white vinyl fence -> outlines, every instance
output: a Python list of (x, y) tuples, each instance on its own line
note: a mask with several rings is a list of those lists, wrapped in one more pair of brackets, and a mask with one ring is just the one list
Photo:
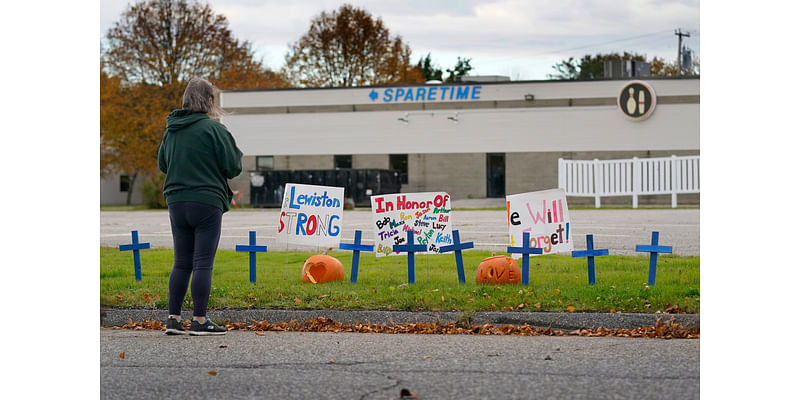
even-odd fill
[(558, 170), (559, 188), (563, 188), (568, 196), (595, 197), (595, 208), (600, 208), (601, 197), (612, 196), (633, 196), (633, 208), (638, 208), (638, 195), (672, 194), (671, 202), (672, 208), (677, 208), (677, 194), (700, 193), (699, 168), (700, 156), (687, 156), (679, 157), (674, 155), (671, 157), (657, 158), (609, 160), (566, 160), (559, 158)]

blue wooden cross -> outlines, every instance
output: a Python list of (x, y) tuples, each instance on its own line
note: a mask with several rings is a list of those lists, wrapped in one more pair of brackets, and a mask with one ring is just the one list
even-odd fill
[(362, 230), (356, 230), (355, 233), (354, 243), (352, 244), (340, 243), (339, 248), (345, 250), (353, 250), (353, 256), (351, 268), (351, 277), (350, 281), (354, 284), (357, 283), (360, 254), (361, 251), (365, 251), (370, 252), (374, 251), (374, 246), (361, 244)]
[(581, 251), (572, 251), (572, 257), (588, 257), (588, 277), (590, 285), (595, 285), (595, 271), (594, 256), (605, 256), (609, 255), (608, 249), (594, 249), (593, 244), (593, 235), (587, 233), (586, 238), (587, 250)]
[(446, 253), (451, 251), (455, 251), (456, 260), (459, 283), (464, 284), (465, 282), (465, 274), (463, 264), (462, 254), (462, 250), (467, 249), (474, 248), (474, 242), (468, 242), (460, 243), (459, 230), (452, 230), (453, 238), (453, 243), (454, 244), (440, 247), (440, 253)]
[(638, 252), (650, 252), (650, 260), (648, 284), (650, 286), (655, 285), (656, 277), (656, 269), (658, 253), (672, 253), (672, 246), (658, 246), (659, 232), (655, 231), (652, 234), (651, 245), (636, 245), (635, 250)]
[(410, 284), (415, 283), (415, 274), (414, 255), (415, 251), (427, 251), (427, 246), (422, 244), (418, 245), (414, 245), (414, 229), (407, 231), (407, 244), (403, 245), (393, 245), (393, 252), (408, 252), (408, 279)]
[(249, 245), (235, 245), (235, 251), (240, 252), (249, 252), (249, 272), (250, 276), (249, 278), (251, 283), (256, 283), (256, 252), (267, 252), (267, 246), (256, 246), (256, 231), (249, 231)]
[(142, 281), (141, 264), (139, 251), (145, 249), (150, 249), (150, 243), (139, 243), (137, 230), (134, 230), (131, 232), (132, 236), (132, 244), (120, 245), (119, 248), (120, 251), (128, 251), (132, 249), (134, 262), (135, 276), (136, 281)]
[(522, 247), (507, 247), (507, 252), (512, 253), (522, 253), (522, 275), (521, 280), (523, 285), (529, 285), (529, 254), (543, 254), (543, 249), (541, 248), (530, 247), (530, 232), (523, 232), (523, 242)]

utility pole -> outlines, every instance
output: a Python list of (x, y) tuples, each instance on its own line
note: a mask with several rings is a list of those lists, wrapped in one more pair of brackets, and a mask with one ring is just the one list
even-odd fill
[(674, 32), (678, 37), (678, 53), (677, 62), (678, 74), (679, 76), (683, 74), (682, 67), (682, 39), (685, 35), (685, 37), (690, 37), (690, 33), (686, 32), (681, 32), (680, 27)]

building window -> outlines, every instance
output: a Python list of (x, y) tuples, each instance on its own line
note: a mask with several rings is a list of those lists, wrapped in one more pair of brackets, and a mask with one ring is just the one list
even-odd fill
[(408, 184), (408, 154), (389, 154), (389, 168), (398, 172), (401, 184)]
[(352, 168), (352, 155), (334, 155), (334, 168), (339, 169), (348, 169)]
[(256, 169), (261, 170), (274, 170), (274, 156), (256, 156)]
[(130, 176), (126, 175), (120, 175), (120, 192), (128, 192), (130, 189)]

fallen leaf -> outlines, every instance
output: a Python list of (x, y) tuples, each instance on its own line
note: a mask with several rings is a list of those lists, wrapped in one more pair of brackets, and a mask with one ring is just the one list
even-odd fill
[(574, 312), (576, 308), (574, 305), (568, 305), (567, 307), (567, 311), (570, 312)]
[(217, 372), (212, 370), (207, 372), (209, 373), (208, 374), (213, 376), (217, 376)]
[(543, 359), (546, 360), (552, 360), (551, 356), (549, 355), (548, 355)]
[(560, 289), (554, 289), (554, 293), (557, 294), (559, 294), (560, 293)]
[(295, 304), (302, 304), (302, 300), (298, 298), (295, 298), (294, 300)]
[(400, 392), (400, 398), (403, 399), (418, 399), (418, 397), (415, 393), (410, 391), (410, 390), (403, 388)]
[(267, 336), (267, 334), (265, 333), (259, 332), (255, 332), (256, 335), (261, 336)]
[(120, 360), (121, 359), (124, 359), (125, 357), (125, 352), (121, 352), (119, 355)]
[(424, 355), (423, 357), (424, 359), (428, 359), (432, 357), (429, 355)]
[(525, 304), (524, 303), (520, 303), (517, 307), (519, 309), (521, 309), (525, 307)]
[(542, 308), (541, 307), (541, 303), (539, 302), (538, 302), (534, 304), (534, 307), (538, 309)]
[(330, 359), (328, 362), (331, 364), (335, 364), (337, 362), (333, 359)]

